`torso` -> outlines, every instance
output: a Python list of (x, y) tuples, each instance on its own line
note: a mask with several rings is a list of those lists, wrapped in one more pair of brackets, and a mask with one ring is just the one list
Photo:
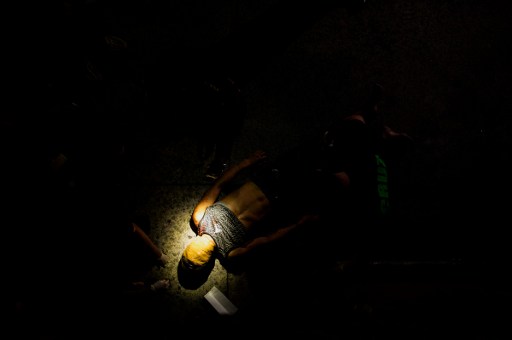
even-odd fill
[(262, 191), (255, 183), (248, 181), (238, 188), (234, 190), (220, 200), (223, 203), (235, 214), (240, 221), (248, 230), (252, 228), (254, 224), (264, 218), (271, 210), (270, 202)]
[(368, 125), (364, 117), (360, 113), (346, 117), (336, 128), (337, 138), (333, 139), (334, 147), (328, 156), (330, 169), (342, 184), (349, 188), (348, 195), (345, 199), (347, 207), (346, 211), (353, 214), (355, 220), (359, 221), (363, 218), (380, 218), (389, 205), (388, 196), (388, 187), (387, 168), (381, 153), (382, 142), (375, 126)]

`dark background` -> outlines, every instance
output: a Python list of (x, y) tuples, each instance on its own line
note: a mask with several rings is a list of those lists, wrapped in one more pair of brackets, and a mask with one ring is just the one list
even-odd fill
[[(255, 146), (280, 152), (320, 134), (338, 114), (349, 114), (372, 81), (385, 87), (384, 110), (390, 125), (415, 137), (415, 149), (399, 165), (397, 187), (401, 220), (389, 236), (401, 265), (410, 260), (438, 264), (432, 277), (428, 269), (419, 269), (421, 279), (442, 277), (440, 285), (452, 297), (446, 305), (444, 323), (453, 315), (458, 321), (451, 331), (456, 332), (475, 316), (466, 307), (485, 320), (474, 337), (501, 329), (510, 297), (507, 276), (509, 269), (508, 219), (510, 184), (510, 45), (511, 5), (504, 1), (303, 1), (203, 1), (180, 2), (148, 1), (56, 1), (14, 5), (3, 49), (6, 58), (2, 128), (6, 221), (12, 222), (18, 257), (23, 258), (23, 247), (31, 244), (29, 234), (48, 236), (39, 217), (48, 209), (40, 190), (46, 183), (45, 161), (59, 150), (71, 150), (87, 161), (92, 154), (100, 164), (109, 164), (113, 150), (123, 144), (130, 156), (129, 161), (134, 167), (154, 166), (154, 149), (175, 143), (195, 135), (198, 129), (197, 104), (204, 98), (198, 88), (204, 78), (227, 75), (238, 81), (249, 107), (234, 158)], [(405, 291), (395, 282), (382, 289), (371, 290), (383, 306), (386, 294)], [(104, 37), (112, 35), (124, 39), (125, 48), (108, 46)], [(430, 335), (427, 322), (412, 328), (425, 336)], [(379, 315), (380, 325), (397, 323)], [(445, 288), (455, 282), (458, 292)], [(416, 306), (434, 307), (424, 301)], [(470, 302), (476, 289), (475, 306)], [(20, 275), (20, 281), (26, 282), (26, 274)]]

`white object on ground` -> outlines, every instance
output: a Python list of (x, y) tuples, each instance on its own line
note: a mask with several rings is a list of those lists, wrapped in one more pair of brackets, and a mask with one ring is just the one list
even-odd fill
[(207, 301), (212, 305), (219, 314), (224, 315), (232, 315), (239, 309), (214, 285), (209, 292), (204, 296)]

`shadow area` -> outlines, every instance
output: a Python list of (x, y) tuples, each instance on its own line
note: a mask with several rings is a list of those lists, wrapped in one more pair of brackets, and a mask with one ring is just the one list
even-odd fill
[(177, 277), (179, 282), (182, 287), (186, 289), (193, 290), (197, 289), (203, 285), (207, 280), (213, 269), (215, 265), (215, 257), (211, 257), (213, 258), (203, 267), (199, 269), (187, 269), (185, 264), (181, 259), (179, 262), (177, 268)]
[(238, 317), (241, 324), (250, 322), (258, 335), (263, 335), (254, 324), (255, 319), (262, 324), (276, 324), (276, 334), (290, 335), (313, 334), (320, 336), (348, 337), (355, 336), (360, 339), (386, 338), (390, 336), (398, 338), (423, 337), (432, 338), (441, 331), (458, 332), (472, 338), (482, 336), (491, 329), (495, 332), (510, 332), (501, 326), (510, 313), (504, 306), (511, 300), (506, 287), (510, 281), (504, 277), (499, 265), (475, 261), (419, 258), (395, 257), (367, 258), (348, 253), (344, 253), (325, 237), (321, 239), (300, 234), (266, 249), (236, 266), (225, 266), (234, 276), (243, 272), (248, 282), (247, 288), (251, 295), (246, 304), (240, 308)]

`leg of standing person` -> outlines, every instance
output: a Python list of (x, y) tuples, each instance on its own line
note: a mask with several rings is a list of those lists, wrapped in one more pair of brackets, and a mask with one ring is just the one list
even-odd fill
[(165, 267), (169, 261), (169, 256), (162, 252), (161, 250), (151, 239), (144, 231), (144, 230), (134, 223), (132, 223), (133, 229), (133, 233), (140, 239), (150, 252), (152, 257), (154, 258), (158, 266)]

